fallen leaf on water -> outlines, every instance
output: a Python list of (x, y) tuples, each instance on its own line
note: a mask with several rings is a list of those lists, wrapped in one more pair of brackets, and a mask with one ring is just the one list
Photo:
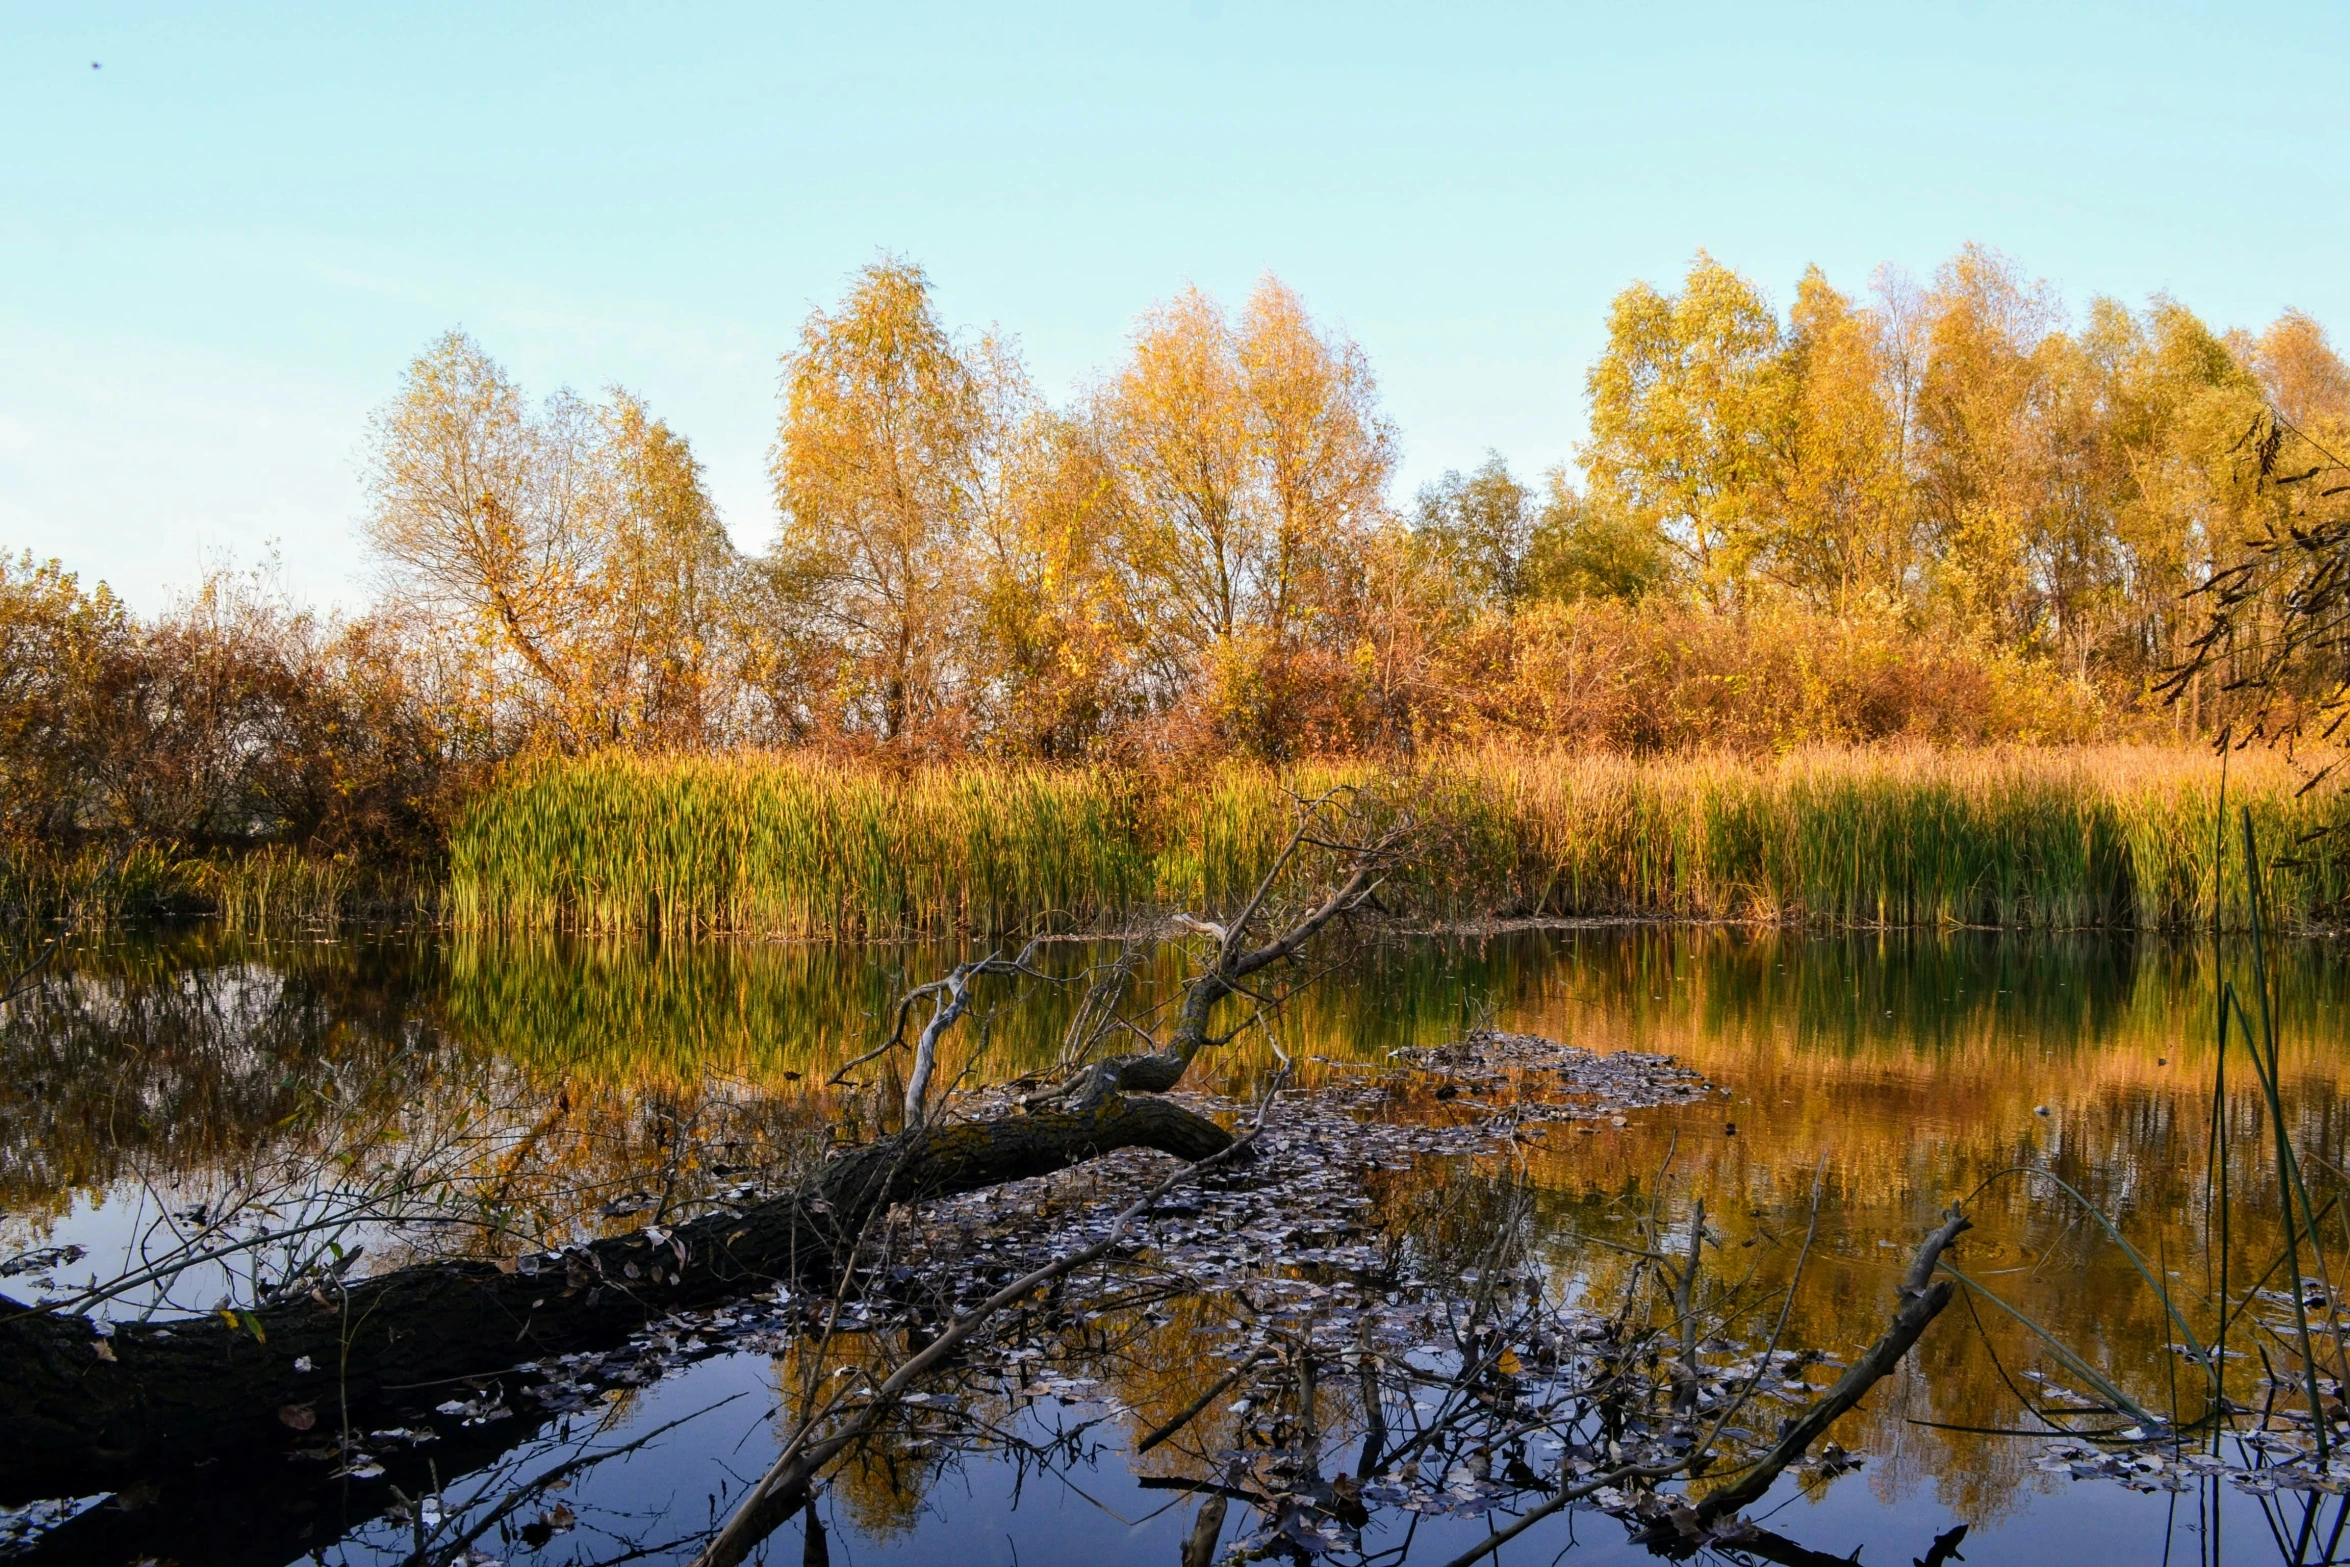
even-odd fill
[(313, 1406), (305, 1404), (286, 1404), (279, 1409), (278, 1417), (282, 1424), (295, 1431), (304, 1432), (312, 1430), (316, 1423), (316, 1415)]

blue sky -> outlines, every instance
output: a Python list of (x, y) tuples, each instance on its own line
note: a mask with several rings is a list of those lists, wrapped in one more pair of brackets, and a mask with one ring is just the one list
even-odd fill
[(316, 602), (358, 606), (368, 594), (356, 460), (366, 417), (430, 336), (461, 323), (533, 390), (627, 384), (694, 440), (737, 540), (756, 548), (773, 530), (763, 466), (773, 436), (775, 361), (806, 314), (885, 248), (925, 264), (950, 322), (1012, 332), (1044, 386), (1065, 393), (1116, 360), (1134, 314), (1189, 280), (1234, 301), (1269, 268), (1364, 344), (1404, 440), (1401, 492), (1494, 446), (1528, 473), (1571, 457), (1608, 299), (1634, 277), (1670, 282), (1702, 246), (1785, 299), (1807, 262), (1854, 290), (1884, 261), (1923, 275), (1969, 239), (1997, 245), (2080, 304), (2168, 291), (2219, 325), (2262, 323), (2290, 304), (2350, 331), (2350, 8), (2030, 5), (1388, 7), (1192, 3), (1142, 6), (36, 5), (0, 2), (0, 547), (58, 556), (152, 610), (211, 559), (255, 560), (275, 542), (289, 587)]

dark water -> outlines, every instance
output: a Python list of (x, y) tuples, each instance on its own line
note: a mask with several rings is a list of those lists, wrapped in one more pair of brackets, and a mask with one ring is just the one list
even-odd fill
[[(2204, 1201), (2212, 1118), (2211, 956), (2152, 944), (1959, 936), (1817, 939), (1717, 930), (1549, 931), (1383, 948), (1217, 1060), (1199, 1085), (1245, 1094), (1283, 1050), (1306, 1081), (1486, 1022), (1598, 1049), (1672, 1053), (1731, 1095), (1553, 1136), (1522, 1154), (1544, 1263), (1568, 1287), (1608, 1288), (1623, 1259), (1584, 1238), (1650, 1201), (1706, 1200), (1724, 1270), (1785, 1271), (1817, 1201), (1817, 1230), (1784, 1341), (1848, 1355), (1881, 1332), (1907, 1252), (1945, 1204), (1963, 1197), (1979, 1228), (1959, 1252), (1969, 1271), (2144, 1403), (2165, 1409), (2179, 1373), (2160, 1306), (2119, 1249), (2023, 1166), (2066, 1179), (2190, 1293), (2216, 1257)], [(84, 950), (0, 1038), (0, 1255), (73, 1244), (83, 1256), (0, 1282), (10, 1294), (56, 1298), (124, 1271), (218, 1213), (267, 1200), (279, 1229), (369, 1181), (436, 1182), (541, 1238), (642, 1222), (641, 1206), (783, 1177), (844, 1103), (810, 1088), (867, 1043), (891, 996), (950, 960), (928, 948), (487, 946), (409, 939), (260, 943), (186, 932)], [(1962, 1522), (1970, 1562), (2325, 1560), (2339, 1498), (2252, 1495), (2220, 1483), (2146, 1493), (2045, 1471), (2043, 1439), (1986, 1433), (2044, 1427), (2020, 1402), (2031, 1373), (2058, 1370), (2040, 1339), (1997, 1311), (1950, 1309), (1905, 1368), (1834, 1433), (1863, 1463), (1828, 1483), (1786, 1483), (1753, 1514), (1819, 1557), (1908, 1563)], [(1171, 1409), (1222, 1370), (1212, 1359), (1105, 1356), (1095, 1387), (1005, 1410), (998, 1442), (864, 1455), (840, 1474), (819, 1511), (833, 1562), (1176, 1562), (1196, 1510), (1176, 1454), (1126, 1457), (1143, 1417), (1102, 1414), (1100, 1400)], [(563, 1496), (576, 1522), (544, 1543), (485, 1537), (482, 1552), (518, 1563), (671, 1559), (773, 1455), (779, 1363), (761, 1352), (700, 1360), (613, 1403), (603, 1424), (452, 1442), (436, 1482), (448, 1513), (580, 1448), (647, 1442), (583, 1472)], [(2345, 1150), (2350, 972), (2323, 949), (2300, 949), (2283, 961), (2278, 1010), (2285, 1117), (2325, 1201)], [(104, 1536), (124, 1560), (398, 1560), (414, 1536), (376, 1518), (382, 1499), (354, 1481), (229, 1544), (139, 1522)], [(1037, 986), (982, 1009), (949, 1067), (991, 1080), (1047, 1064), (1060, 1044), (1074, 994)], [(1572, 1510), (1508, 1546), (1503, 1561), (1655, 1559), (1606, 1515)], [(1365, 1540), (1375, 1560), (1442, 1562), (1483, 1535), (1482, 1520), (1398, 1518)], [(123, 1295), (106, 1310), (205, 1310), (255, 1283), (236, 1263)], [(2280, 1232), (2249, 1151), (2229, 1258), (2239, 1281), (2268, 1265)], [(2238, 1072), (2227, 1104), (2231, 1137), (2257, 1150), (2264, 1112)], [(803, 1550), (797, 1523), (770, 1544), (775, 1561)]]

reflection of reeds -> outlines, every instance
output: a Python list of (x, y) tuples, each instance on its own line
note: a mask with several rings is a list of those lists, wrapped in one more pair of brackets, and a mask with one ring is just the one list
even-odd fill
[[(604, 756), (522, 768), (477, 802), (453, 837), (448, 910), (467, 929), (708, 930), (815, 938), (1117, 926), (1166, 907), (1219, 907), (1254, 880), (1286, 836), (1292, 789), (1356, 782), (1419, 812), (1433, 837), (1417, 871), (1392, 886), (1391, 905), (1420, 918), (1617, 915), (1864, 925), (2186, 928), (2245, 920), (2241, 891), (2227, 896), (2207, 854), (2219, 807), (2219, 763), (2198, 751), (1800, 754), (1769, 763), (1703, 758), (1643, 760), (1498, 751), (1450, 755), (1403, 767), (1354, 762), (1285, 773), (1235, 766), (1183, 778), (1097, 768), (970, 766), (887, 773), (762, 754), (717, 759)], [(2285, 765), (2264, 759), (2239, 769), (2231, 787), (2272, 841), (2291, 841), (2335, 820), (2332, 802), (2300, 795)], [(2320, 840), (2280, 892), (2279, 912), (2294, 923), (2325, 917), (2350, 887), (2342, 851)]]
[[(2342, 1310), (2321, 1225), (2342, 1204), (2339, 1193), (2321, 1208), (2315, 1202), (2283, 1094), (2276, 983), (2270, 949), (2271, 870), (2261, 859), (2255, 815), (2247, 807), (2240, 814), (2243, 897), (2249, 941), (2251, 1006), (2222, 961), (2216, 983), (2210, 1128), (2204, 1189), (2204, 1240), (2213, 1266), (2199, 1292), (2181, 1274), (2153, 1264), (2126, 1239), (2118, 1219), (2048, 1168), (2019, 1164), (1992, 1175), (1974, 1195), (2010, 1180), (2053, 1188), (2094, 1222), (2159, 1308), (2162, 1347), (2185, 1361), (2187, 1384), (2201, 1395), (2190, 1407), (2171, 1359), (2166, 1399), (2132, 1394), (2040, 1318), (1945, 1263), (1971, 1293), (2023, 1326), (2073, 1381), (2091, 1390), (2102, 1410), (2172, 1433), (2206, 1432), (2212, 1454), (2221, 1455), (2226, 1437), (2246, 1434), (2238, 1415), (2253, 1412), (2262, 1441), (2273, 1438), (2279, 1396), (2301, 1400), (2316, 1464), (2326, 1465), (2346, 1417), (2341, 1400), (2350, 1383)], [(2250, 1346), (2267, 1372), (2265, 1396), (2236, 1404), (2229, 1395), (2252, 1391), (2229, 1379), (2230, 1338)], [(2257, 1112), (2248, 1130), (2232, 1112), (2227, 1073), (2234, 1044), (2252, 1068)], [(2266, 1267), (2235, 1271), (2232, 1241), (2239, 1235), (2265, 1232), (2275, 1225)], [(2062, 1429), (2046, 1407), (2031, 1408), (2051, 1431)], [(2252, 1454), (2255, 1465), (2271, 1461), (2274, 1443)], [(2215, 844), (2213, 875), (2224, 873), (2225, 855)], [(2336, 1535), (2350, 1519), (2350, 1503), (2338, 1509)], [(2167, 1404), (2168, 1417), (2156, 1420), (2147, 1410)], [(2335, 1378), (2331, 1405), (2320, 1380)], [(2312, 1306), (2322, 1307), (2325, 1321), (2313, 1327)], [(2144, 1440), (2149, 1432), (2132, 1428), (2125, 1439)]]

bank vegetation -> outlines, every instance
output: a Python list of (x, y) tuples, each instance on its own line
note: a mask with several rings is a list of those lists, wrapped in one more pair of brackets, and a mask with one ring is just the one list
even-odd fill
[[(452, 331), (416, 357), (366, 436), (367, 532), (386, 590), (363, 614), (323, 617), (289, 601), (266, 574), (220, 571), (152, 618), (52, 562), (0, 561), (0, 903), (50, 909), (97, 885), (109, 910), (209, 910), (248, 925), (423, 907), (471, 924), (882, 934), (1109, 923), (1211, 893), (1194, 871), (1280, 814), (1283, 790), (1351, 780), (1426, 792), (1460, 852), (1405, 901), (1428, 918), (1580, 914), (2065, 924), (2194, 921), (2213, 901), (2188, 867), (2217, 797), (2217, 766), (2118, 746), (2189, 751), (2222, 735), (2322, 746), (2341, 710), (2342, 484), (2350, 375), (2314, 320), (2290, 311), (2259, 334), (2214, 331), (2173, 300), (2072, 313), (2003, 256), (1970, 246), (1922, 285), (1886, 273), (1855, 295), (1808, 271), (1785, 309), (1702, 253), (1674, 291), (1634, 284), (1612, 306), (1576, 470), (1522, 478), (1498, 456), (1397, 498), (1398, 443), (1364, 350), (1269, 276), (1235, 310), (1191, 288), (1140, 316), (1118, 361), (1061, 401), (1039, 390), (1006, 333), (950, 329), (920, 268), (881, 257), (782, 355), (772, 537), (754, 553), (723, 527), (689, 442), (625, 389), (533, 399), (474, 340)], [(2282, 771), (2239, 764), (2279, 844), (2331, 824)], [(2337, 896), (2325, 870), (2295, 904), (2313, 914)]]

